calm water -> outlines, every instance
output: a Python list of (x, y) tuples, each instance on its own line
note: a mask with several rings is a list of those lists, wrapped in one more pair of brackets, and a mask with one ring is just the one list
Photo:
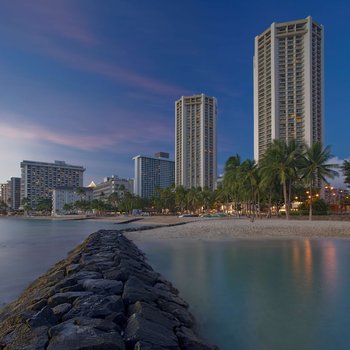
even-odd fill
[(350, 241), (327, 239), (323, 240), (288, 240), (212, 242), (175, 242), (143, 243), (138, 245), (146, 252), (152, 265), (173, 283), (179, 289), (182, 296), (189, 302), (200, 325), (200, 332), (223, 349), (286, 350), (293, 349), (350, 349)]
[[(145, 251), (153, 267), (174, 283), (182, 295), (190, 304), (200, 326), (200, 332), (223, 349), (285, 350), (304, 349), (350, 349), (350, 240), (289, 240), (210, 242), (166, 241), (154, 243), (138, 243), (139, 247)], [(40, 221), (0, 218), (0, 306), (16, 298), (27, 285), (53, 265), (90, 234), (99, 229), (122, 228), (111, 223), (88, 221)]]
[(66, 257), (67, 253), (86, 238), (90, 234), (100, 229), (117, 228), (121, 226), (110, 223), (91, 221), (62, 221), (40, 220), (31, 220), (8, 218), (0, 218), (0, 306), (11, 301), (17, 297), (26, 286), (36, 278), (45, 272), (53, 265), (61, 259)]

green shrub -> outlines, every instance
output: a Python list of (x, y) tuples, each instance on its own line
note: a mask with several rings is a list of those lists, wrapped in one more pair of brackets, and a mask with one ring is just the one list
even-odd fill
[[(328, 205), (323, 199), (318, 199), (312, 202), (312, 214), (315, 215), (327, 215), (328, 213), (329, 206)], [(309, 203), (302, 203), (298, 208), (302, 216), (303, 215), (308, 215), (309, 213)]]

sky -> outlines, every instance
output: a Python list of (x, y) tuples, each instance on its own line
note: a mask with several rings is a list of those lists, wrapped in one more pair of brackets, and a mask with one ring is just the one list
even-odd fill
[(253, 158), (253, 63), (254, 37), (262, 32), (273, 22), (282, 22), (312, 16), (325, 29), (325, 144), (331, 145), (336, 162), (350, 157), (349, 139), (350, 121), (350, 39), (348, 23), (350, 12), (350, 2), (337, 0), (333, 1), (295, 1), (155, 0), (59, 0), (0, 0), (0, 182), (4, 182), (13, 176), (20, 176), (20, 163), (23, 159), (50, 162), (57, 160), (86, 167), (84, 179), (86, 185), (92, 180), (98, 183), (106, 176), (133, 177), (133, 157), (139, 154), (152, 155), (159, 151), (169, 152), (174, 159), (174, 103), (180, 96), (201, 93), (217, 97), (218, 103), (218, 171), (222, 174), (224, 164), (229, 156), (238, 153), (243, 158)]

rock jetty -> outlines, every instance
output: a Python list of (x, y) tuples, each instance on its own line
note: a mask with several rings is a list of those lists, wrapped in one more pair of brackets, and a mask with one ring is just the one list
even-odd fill
[(89, 236), (87, 240), (69, 253), (68, 257), (58, 263), (44, 275), (32, 283), (17, 300), (4, 308), (0, 314), (0, 350), (21, 350), (44, 349), (50, 350), (89, 349), (142, 350), (219, 349), (210, 345), (196, 335), (194, 319), (188, 309), (188, 305), (178, 294), (177, 290), (148, 264), (143, 253), (129, 240), (123, 235), (122, 231), (101, 230)]

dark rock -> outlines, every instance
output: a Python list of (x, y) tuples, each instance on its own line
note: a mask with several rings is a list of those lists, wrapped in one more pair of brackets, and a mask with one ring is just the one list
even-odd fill
[(157, 299), (157, 295), (141, 281), (137, 278), (133, 276), (131, 276), (124, 286), (124, 291), (122, 297), (125, 303), (128, 304), (133, 304), (139, 301), (153, 302)]
[(122, 327), (126, 324), (127, 320), (127, 319), (124, 313), (122, 312), (113, 312), (104, 318), (107, 320), (111, 321), (115, 323), (121, 327)]
[(117, 328), (116, 324), (108, 320), (94, 318), (82, 317), (77, 317), (70, 319), (49, 329), (49, 333), (50, 337), (52, 337), (62, 332), (62, 330), (66, 328), (66, 325), (72, 324), (80, 326), (87, 326), (95, 328), (105, 332), (111, 331), (115, 331)]
[(114, 312), (124, 312), (124, 304), (120, 296), (91, 295), (87, 297), (81, 298), (75, 301), (72, 309), (61, 318), (65, 321), (78, 316), (83, 316), (95, 318), (104, 318)]
[(58, 293), (49, 298), (48, 302), (50, 306), (54, 306), (65, 303), (73, 303), (73, 301), (79, 297), (84, 297), (88, 296), (92, 294), (91, 292), (83, 291), (81, 292), (74, 292)]
[(123, 290), (123, 283), (119, 281), (110, 280), (106, 279), (87, 279), (85, 280), (80, 280), (79, 282), (85, 290), (100, 294), (121, 294)]
[(138, 341), (149, 343), (153, 346), (161, 346), (167, 349), (171, 350), (175, 350), (179, 349), (177, 337), (175, 336), (174, 332), (168, 329), (157, 323), (152, 322), (141, 317), (140, 315), (134, 314), (128, 320), (127, 326), (125, 330), (124, 337), (127, 348), (133, 348)]
[(133, 349), (136, 350), (166, 350), (169, 348), (165, 347), (156, 345), (148, 343), (149, 342), (139, 341), (135, 344), (135, 345)]
[(180, 305), (186, 308), (188, 308), (188, 303), (178, 296), (166, 290), (161, 289), (157, 288), (154, 288), (154, 293), (155, 293), (160, 297), (166, 300), (167, 301), (175, 303)]
[(128, 309), (129, 313), (135, 313), (150, 321), (157, 323), (171, 330), (180, 325), (179, 321), (175, 317), (168, 313), (162, 311), (157, 307), (144, 302), (137, 302)]
[(52, 309), (53, 313), (55, 314), (58, 319), (61, 319), (63, 315), (67, 313), (72, 307), (73, 306), (69, 303), (64, 303), (56, 306)]
[(114, 268), (106, 271), (104, 271), (104, 278), (114, 280), (120, 281), (124, 282), (127, 281), (130, 275), (130, 272), (125, 269), (118, 269)]
[(182, 324), (188, 327), (192, 327), (194, 325), (194, 321), (193, 317), (187, 309), (183, 307), (178, 304), (166, 301), (162, 299), (158, 299), (157, 302), (160, 308), (164, 311), (171, 314), (177, 318)]
[(60, 289), (59, 292), (62, 293), (77, 291), (84, 291), (84, 289), (81, 284), (77, 283), (79, 284), (77, 284), (67, 287)]
[(49, 306), (45, 306), (45, 307), (34, 315), (34, 316), (27, 320), (27, 322), (32, 328), (44, 326), (50, 327), (56, 324), (57, 324), (58, 320), (52, 310)]
[(176, 336), (178, 337), (180, 344), (181, 348), (183, 348), (187, 350), (218, 350), (218, 347), (209, 345), (207, 344), (202, 340), (197, 337), (191, 329), (185, 327), (181, 327), (179, 331), (176, 332)]
[[(125, 346), (121, 335), (116, 331), (103, 331), (91, 325), (93, 321), (89, 320), (84, 325), (71, 322), (67, 322), (60, 324), (60, 325), (50, 329), (50, 334), (52, 337), (47, 348), (49, 350), (60, 350), (64, 349), (85, 350), (101, 349), (116, 350), (125, 350)], [(109, 321), (97, 320), (107, 322)]]
[(178, 295), (179, 293), (179, 292), (171, 283), (166, 281), (166, 283), (162, 282), (157, 282), (154, 286), (154, 287), (162, 290), (166, 290), (169, 291), (175, 295)]
[(84, 279), (99, 279), (103, 277), (101, 273), (97, 272), (89, 271), (78, 271), (80, 272), (76, 273), (73, 275), (71, 277), (78, 281)]

